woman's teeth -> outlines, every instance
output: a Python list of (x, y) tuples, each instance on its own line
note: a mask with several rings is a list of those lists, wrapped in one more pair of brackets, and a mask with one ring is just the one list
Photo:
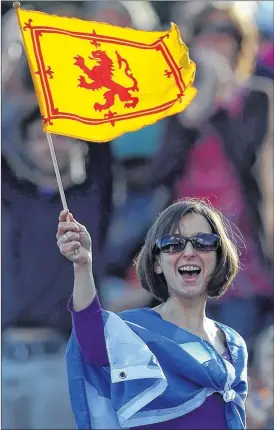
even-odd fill
[(181, 276), (186, 279), (189, 278), (194, 278), (198, 277), (201, 271), (200, 267), (199, 267), (195, 265), (189, 265), (185, 266), (181, 266), (178, 270)]

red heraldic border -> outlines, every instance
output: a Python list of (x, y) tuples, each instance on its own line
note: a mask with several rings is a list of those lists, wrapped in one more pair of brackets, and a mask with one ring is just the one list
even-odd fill
[[(151, 44), (147, 44), (113, 37), (100, 35), (95, 33), (87, 33), (75, 32), (52, 27), (36, 26), (32, 26), (31, 18), (25, 25), (23, 29), (31, 31), (31, 35), (34, 53), (38, 69), (37, 73), (40, 77), (42, 90), (47, 110), (47, 117), (43, 116), (44, 123), (48, 123), (53, 126), (52, 120), (59, 119), (68, 119), (91, 125), (99, 125), (105, 123), (109, 123), (113, 126), (116, 121), (120, 121), (159, 113), (169, 109), (176, 101), (181, 100), (186, 87), (180, 72), (181, 68), (176, 63), (163, 39), (170, 36), (168, 34), (160, 38)], [(65, 112), (61, 112), (55, 106), (48, 79), (52, 77), (53, 71), (45, 65), (43, 55), (39, 38), (44, 34), (60, 34), (78, 38), (84, 40), (88, 40), (94, 44), (99, 42), (112, 43), (119, 45), (129, 46), (140, 49), (154, 49), (160, 52), (163, 56), (175, 80), (178, 89), (178, 93), (176, 98), (158, 106), (135, 112), (127, 113), (119, 115), (111, 115), (111, 112), (102, 119), (95, 119), (84, 117), (74, 114)]]

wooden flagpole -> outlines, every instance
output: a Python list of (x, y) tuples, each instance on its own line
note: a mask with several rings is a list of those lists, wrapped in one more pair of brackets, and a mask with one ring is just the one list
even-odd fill
[(63, 209), (68, 209), (68, 208), (65, 195), (63, 186), (60, 173), (56, 156), (53, 144), (52, 138), (50, 133), (46, 132), (47, 139), (49, 146), (50, 151), (53, 163), (57, 181), (58, 186), (60, 194), (63, 207)]

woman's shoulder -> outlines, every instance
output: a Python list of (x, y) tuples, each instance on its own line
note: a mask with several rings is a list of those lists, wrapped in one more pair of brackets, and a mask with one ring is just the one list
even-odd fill
[(138, 308), (123, 311), (116, 314), (130, 326), (134, 325), (139, 327), (139, 329), (152, 330), (153, 332), (157, 331), (158, 327), (159, 319), (159, 315), (148, 307)]
[(151, 312), (150, 308), (144, 307), (146, 308), (136, 308), (122, 311), (116, 314), (124, 320), (131, 322), (135, 322), (140, 321), (145, 318), (147, 318), (150, 316)]

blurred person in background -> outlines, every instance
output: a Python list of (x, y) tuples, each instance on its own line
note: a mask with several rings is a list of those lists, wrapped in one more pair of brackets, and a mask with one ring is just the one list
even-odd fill
[(87, 20), (93, 20), (99, 22), (104, 22), (122, 27), (127, 27), (149, 31), (160, 29), (161, 25), (157, 14), (151, 5), (150, 2), (137, 0), (123, 1), (107, 1), (84, 2), (83, 7), (83, 18)]
[(259, 233), (258, 237), (260, 241), (266, 259), (269, 263), (270, 266), (274, 264), (274, 170), (273, 166), (274, 148), (274, 104), (273, 79), (257, 77), (251, 80), (250, 87), (253, 90), (263, 92), (267, 94), (269, 105), (267, 114), (268, 126), (267, 132), (263, 141), (257, 152), (254, 166), (254, 170), (260, 191), (261, 195), (261, 199), (259, 205), (259, 210), (263, 225), (263, 229)]
[(259, 335), (255, 341), (254, 348), (254, 355), (252, 365), (249, 374), (249, 393), (246, 404), (247, 412), (247, 429), (263, 429), (265, 430), (274, 428), (274, 371), (273, 367), (274, 357), (274, 325), (272, 324), (263, 330)]
[[(149, 304), (151, 296), (138, 286), (132, 271), (132, 261), (142, 243), (143, 238), (156, 216), (170, 201), (170, 189), (166, 186), (160, 186), (151, 190), (144, 181), (151, 167), (152, 159), (158, 148), (161, 141), (165, 123), (161, 121), (151, 126), (146, 127), (136, 132), (125, 134), (112, 142), (111, 147), (113, 163), (114, 179), (113, 212), (107, 236), (104, 256), (106, 265), (106, 277), (102, 291), (102, 303), (105, 308), (116, 311)], [(118, 287), (120, 278), (120, 289)]]
[(257, 159), (255, 167), (260, 188), (262, 192), (262, 199), (260, 207), (265, 231), (265, 234), (260, 237), (267, 255), (272, 264), (274, 264), (274, 171), (273, 167), (274, 147), (274, 95), (273, 91), (274, 79), (274, 2), (260, 1), (258, 3), (255, 16), (259, 34), (259, 49), (256, 61), (255, 76), (251, 83), (252, 87), (258, 89), (267, 93), (269, 101), (268, 124), (269, 122), (268, 132), (264, 141), (257, 155)]
[[(254, 65), (257, 43), (256, 29), (251, 19), (242, 23), (239, 15), (228, 5), (194, 2), (182, 2), (184, 17), (188, 16), (188, 7), (194, 8), (199, 3), (198, 11), (193, 11), (193, 21), (189, 22), (188, 36), (191, 54), (197, 65), (197, 73), (195, 83), (198, 93), (192, 104), (182, 113), (166, 120), (166, 133), (159, 152), (155, 158), (148, 180), (152, 185), (171, 184), (174, 198), (191, 197), (209, 198), (212, 204), (223, 212), (235, 226), (235, 232), (241, 252), (241, 263), (243, 267), (235, 281), (234, 286), (224, 298), (209, 301), (208, 306), (210, 314), (213, 318), (231, 326), (240, 332), (250, 346), (254, 336), (263, 322), (265, 311), (271, 312), (269, 297), (273, 295), (270, 264), (260, 238), (265, 233), (260, 208), (261, 192), (254, 169), (257, 154), (268, 132), (269, 125), (268, 121), (270, 101), (266, 91), (250, 89), (246, 83)], [(181, 23), (177, 10), (177, 22)]]
[[(2, 382), (2, 415), (4, 428), (17, 429), (74, 428), (69, 403), (64, 359), (65, 343), (71, 331), (71, 323), (66, 305), (69, 297), (72, 269), (56, 252), (54, 226), (56, 214), (60, 209), (61, 202), (46, 136), (42, 131), (42, 122), (39, 109), (36, 104), (19, 123), (19, 133), (21, 140), (17, 142), (20, 162), (17, 173), (15, 161), (11, 167), (6, 158), (2, 155), (2, 232), (2, 255), (5, 255), (2, 270), (2, 349), (3, 353)], [(99, 287), (103, 269), (102, 253), (111, 210), (112, 178), (110, 149), (108, 144), (83, 143), (63, 136), (54, 136), (53, 140), (68, 206), (92, 231), (97, 250), (94, 255), (94, 271)], [(11, 124), (7, 129), (2, 123), (2, 139), (8, 138)], [(14, 122), (17, 126), (18, 117), (14, 116)]]
[(119, 26), (124, 27), (132, 27), (132, 18), (127, 8), (124, 6), (122, 1), (100, 1), (96, 2), (93, 1), (89, 2), (84, 2), (82, 15), (84, 19), (89, 20), (93, 20), (97, 22), (105, 22), (110, 24)]

